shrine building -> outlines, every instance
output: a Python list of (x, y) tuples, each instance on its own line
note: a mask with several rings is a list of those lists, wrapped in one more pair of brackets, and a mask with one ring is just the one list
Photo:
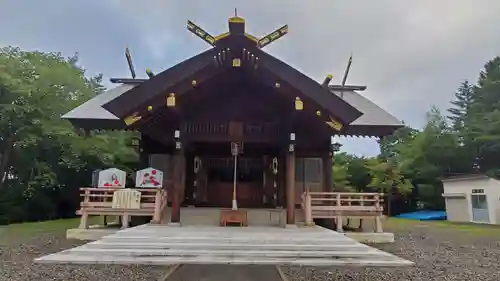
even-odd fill
[(76, 127), (86, 130), (132, 130), (140, 133), (139, 147), (141, 166), (163, 170), (163, 186), (167, 191), (169, 214), (168, 222), (181, 223), (181, 207), (207, 208), (272, 209), (283, 210), (287, 224), (294, 224), (304, 190), (332, 192), (332, 156), (337, 147), (334, 136), (385, 137), (404, 125), (400, 121), (360, 94), (367, 87), (344, 85), (330, 85), (333, 76), (327, 75), (324, 81), (317, 82), (279, 59), (265, 52), (263, 48), (289, 32), (286, 25), (260, 39), (245, 32), (245, 19), (233, 16), (229, 21), (229, 31), (214, 37), (189, 20), (187, 29), (211, 46), (211, 48), (157, 74), (147, 69), (148, 79), (136, 79), (128, 49), (126, 54), (134, 78), (110, 79), (119, 86), (98, 95), (62, 116)]

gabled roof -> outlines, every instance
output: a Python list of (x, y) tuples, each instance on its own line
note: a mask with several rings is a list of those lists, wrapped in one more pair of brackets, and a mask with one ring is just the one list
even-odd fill
[(135, 85), (127, 84), (123, 84), (119, 86), (106, 91), (96, 96), (65, 114), (60, 118), (67, 119), (99, 119), (116, 120), (120, 120), (120, 119), (102, 107), (106, 103), (120, 96), (124, 93), (130, 90), (135, 87)]
[[(155, 76), (117, 98), (106, 103), (102, 106), (121, 120), (131, 115), (139, 115), (143, 122), (147, 119), (142, 117), (142, 112), (152, 117), (159, 107), (153, 105), (163, 104), (167, 94), (172, 93), (180, 95), (192, 90), (195, 85), (190, 83), (196, 81), (196, 85), (199, 85), (227, 68), (234, 67), (230, 62), (238, 61), (236, 67), (245, 68), (252, 71), (260, 72), (264, 71), (275, 78), (270, 85), (281, 84), (287, 84), (286, 94), (296, 94), (315, 104), (315, 107), (325, 113), (323, 118), (330, 120), (332, 118), (346, 126), (363, 114), (337, 96), (328, 94), (328, 88), (323, 86), (282, 61), (264, 52), (261, 48), (288, 33), (288, 27), (285, 26), (269, 34), (260, 40), (245, 33), (245, 22), (243, 18), (234, 17), (229, 19), (229, 32), (219, 36), (213, 36), (192, 22), (188, 21), (188, 29), (209, 44), (212, 48), (172, 67)], [(154, 109), (144, 112), (150, 105)]]
[(343, 92), (331, 90), (331, 92), (340, 97), (345, 101), (363, 113), (360, 117), (352, 122), (346, 129), (345, 134), (347, 135), (370, 136), (376, 136), (380, 137), (392, 134), (395, 130), (405, 126), (402, 122), (388, 112), (357, 92), (353, 91), (343, 91)]
[(238, 60), (244, 69), (254, 72), (257, 79), (261, 79), (264, 84), (275, 88), (282, 93), (291, 95), (294, 100), (296, 95), (306, 99), (305, 104), (314, 103), (314, 111), (318, 110), (322, 113), (320, 118), (330, 121), (334, 119), (344, 125), (343, 133), (356, 135), (379, 136), (387, 135), (403, 125), (398, 120), (388, 113), (351, 89), (345, 88), (342, 99), (334, 88), (329, 88), (318, 83), (282, 61), (263, 51), (261, 47), (274, 41), (288, 32), (289, 27), (285, 26), (259, 39), (245, 33), (244, 20), (236, 17), (229, 20), (229, 33), (214, 37), (191, 22), (188, 22), (188, 29), (203, 40), (210, 44), (212, 48), (180, 63), (146, 80), (135, 80), (130, 84), (125, 84), (101, 94), (62, 116), (80, 127), (86, 127), (101, 128), (105, 126), (101, 122), (106, 121), (106, 127), (123, 128), (125, 118), (131, 115), (138, 115), (142, 122), (147, 122), (148, 117), (142, 119), (143, 113), (150, 117), (163, 110), (166, 94), (173, 93), (180, 96), (192, 90), (196, 86), (234, 66), (234, 60)]
[(403, 123), (391, 114), (360, 94), (354, 91), (345, 91), (342, 93), (339, 91), (331, 91), (338, 96), (342, 96), (343, 100), (363, 113), (360, 117), (352, 122), (350, 126), (356, 125), (371, 126), (383, 125), (388, 126), (397, 126), (404, 127)]
[[(105, 109), (103, 105), (111, 100), (118, 98), (128, 91), (140, 86), (137, 84), (123, 84), (119, 86), (106, 91), (98, 95), (62, 116), (62, 118), (71, 121), (75, 126), (86, 128), (124, 128), (123, 121)], [(346, 127), (346, 134), (358, 135), (381, 136), (389, 134), (394, 130), (404, 125), (390, 114), (363, 96), (356, 92), (352, 91), (344, 91), (343, 95), (343, 99), (352, 106), (356, 108), (364, 114)], [(331, 91), (339, 97), (341, 92), (336, 91)]]

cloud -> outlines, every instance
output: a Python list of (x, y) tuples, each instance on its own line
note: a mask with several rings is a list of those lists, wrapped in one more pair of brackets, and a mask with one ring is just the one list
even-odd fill
[[(419, 126), (423, 124), (426, 111), (434, 104), (445, 109), (455, 90), (463, 79), (475, 80), (482, 65), (498, 53), (500, 42), (500, 18), (496, 15), (500, 8), (500, 1), (496, 0), (427, 0), (411, 1), (389, 0), (367, 1), (358, 0), (344, 1), (255, 0), (211, 1), (174, 1), (156, 0), (144, 1), (126, 0), (52, 1), (4, 0), (0, 12), (0, 26), (10, 26), (0, 29), (0, 37), (4, 43), (19, 45), (24, 48), (34, 48), (71, 53), (78, 51), (85, 66), (93, 72), (102, 72), (109, 76), (128, 75), (122, 51), (129, 44), (137, 69), (151, 67), (157, 72), (207, 48), (206, 44), (186, 31), (186, 20), (191, 19), (215, 35), (227, 31), (227, 18), (232, 16), (237, 6), (239, 15), (246, 19), (248, 31), (259, 37), (285, 24), (289, 24), (289, 35), (265, 49), (285, 61), (317, 80), (322, 80), (326, 74), (333, 73), (335, 82), (340, 82), (349, 54), (353, 52), (354, 60), (348, 83), (369, 85), (364, 95), (410, 125)], [(355, 140), (344, 141), (346, 149), (363, 154), (374, 154), (378, 145), (373, 141)]]

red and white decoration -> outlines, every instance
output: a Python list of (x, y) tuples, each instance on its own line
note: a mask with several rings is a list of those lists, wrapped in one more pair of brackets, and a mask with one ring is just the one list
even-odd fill
[(126, 172), (123, 171), (115, 168), (111, 168), (109, 169), (103, 170), (99, 172), (98, 177), (98, 187), (113, 188), (124, 188), (126, 183)]
[(151, 168), (147, 168), (137, 171), (136, 176), (136, 187), (143, 188), (158, 188), (162, 187), (163, 183), (163, 172), (157, 169)]

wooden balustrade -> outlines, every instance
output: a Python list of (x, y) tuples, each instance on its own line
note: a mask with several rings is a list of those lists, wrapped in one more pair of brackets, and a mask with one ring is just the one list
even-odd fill
[(383, 211), (383, 194), (379, 193), (369, 193), (325, 192), (304, 192), (302, 195), (302, 207), (304, 212), (306, 224), (312, 225), (315, 218), (328, 219), (336, 219), (336, 231), (343, 232), (342, 223), (344, 217), (371, 218), (375, 218), (375, 232), (382, 232), (381, 219)]
[(236, 136), (243, 139), (249, 140), (270, 139), (276, 139), (279, 135), (279, 128), (278, 124), (271, 122), (252, 123), (236, 122), (230, 123), (190, 122), (186, 122), (183, 129), (183, 133), (189, 138), (197, 138), (217, 140), (223, 140), (223, 139)]
[(119, 216), (122, 218), (122, 227), (127, 228), (131, 216), (153, 216), (152, 223), (160, 223), (162, 214), (164, 209), (167, 204), (167, 194), (165, 190), (161, 188), (138, 188), (134, 189), (112, 188), (80, 188), (82, 200), (80, 207), (76, 214), (81, 216), (80, 228), (88, 228), (88, 215)]

